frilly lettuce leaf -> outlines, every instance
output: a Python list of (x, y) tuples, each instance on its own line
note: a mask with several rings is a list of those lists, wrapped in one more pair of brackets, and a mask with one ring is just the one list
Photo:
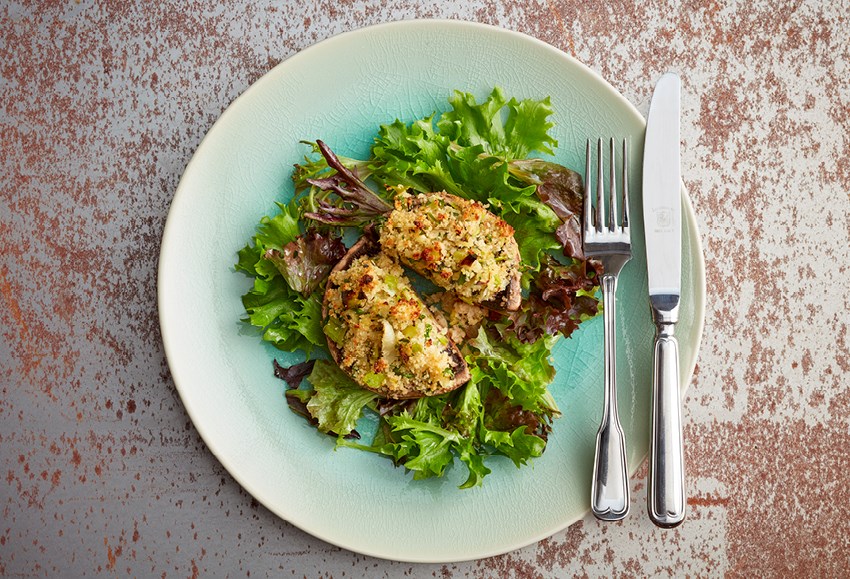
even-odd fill
[(459, 185), (451, 171), (447, 154), (450, 143), (447, 137), (436, 132), (433, 126), (433, 116), (406, 124), (399, 120), (380, 127), (372, 148), (372, 161), (373, 179), (383, 185), (392, 187), (402, 185), (420, 192), (446, 191), (456, 195), (463, 195), (464, 188)]
[(279, 209), (279, 213), (273, 217), (264, 216), (260, 221), (251, 242), (239, 251), (236, 269), (250, 276), (257, 276), (267, 281), (280, 274), (274, 264), (263, 259), (263, 255), (270, 250), (280, 250), (289, 243), (295, 240), (300, 233), (299, 223), (300, 213), (295, 203), (286, 204), (276, 203)]
[[(287, 265), (293, 266), (287, 277), (291, 280), (296, 280), (296, 275), (303, 273), (309, 275), (296, 288), (313, 292), (305, 295), (292, 288), (282, 274), (275, 260), (267, 259), (266, 254), (283, 255), (285, 248), (301, 239), (299, 224), (300, 210), (294, 201), (287, 205), (279, 204), (280, 212), (273, 217), (263, 217), (251, 242), (239, 251), (235, 269), (254, 278), (253, 286), (241, 299), (247, 315), (245, 321), (262, 330), (263, 339), (286, 351), (303, 350), (309, 354), (315, 347), (326, 347), (326, 342), (321, 327), (321, 299), (316, 289), (321, 282), (316, 276), (324, 277), (333, 264), (322, 264), (320, 274), (301, 260), (315, 258), (315, 253), (291, 255)], [(332, 248), (341, 257), (339, 246), (329, 243), (325, 248)]]
[(452, 447), (461, 440), (461, 436), (456, 431), (441, 427), (434, 421), (417, 420), (405, 414), (386, 417), (387, 422), (399, 441), (386, 444), (384, 452), (390, 454), (397, 461), (403, 460), (404, 467), (414, 472), (414, 479), (421, 479), (436, 476), (442, 476), (447, 466), (453, 462)]
[[(286, 401), (293, 412), (303, 417), (320, 431), (342, 439), (360, 438), (359, 434), (354, 428), (365, 407), (375, 399), (376, 395), (361, 388), (347, 377), (337, 366), (325, 360), (315, 360), (284, 367), (274, 361), (274, 376), (287, 381), (288, 387), (285, 393)], [(299, 388), (303, 379), (309, 375), (311, 386), (307, 389)]]
[[(437, 397), (418, 399), (412, 411), (406, 410), (398, 414), (385, 416), (381, 420), (381, 427), (372, 446), (365, 448), (388, 456), (398, 465), (402, 465), (414, 473), (414, 479), (419, 479), (442, 476), (456, 457), (467, 467), (467, 478), (460, 488), (468, 488), (482, 484), (484, 477), (491, 472), (484, 462), (488, 452), (482, 448), (479, 433), (483, 410), (477, 387), (473, 382), (456, 392)], [(342, 442), (345, 446), (363, 446)]]
[(524, 158), (534, 151), (551, 153), (558, 142), (547, 133), (553, 125), (547, 118), (553, 113), (549, 97), (539, 100), (526, 99), (520, 102), (513, 98), (507, 100), (502, 89), (496, 87), (482, 104), (478, 104), (472, 94), (456, 91), (448, 100), (453, 109), (443, 114), (438, 122), (440, 133), (462, 146), (482, 146), (486, 153), (515, 159)]
[(484, 385), (499, 390), (510, 405), (520, 407), (524, 410), (551, 417), (559, 413), (557, 406), (547, 388), (556, 373), (549, 359), (551, 350), (558, 338), (554, 336), (544, 336), (530, 344), (524, 344), (509, 332), (493, 337), (489, 336), (486, 327), (482, 326), (476, 337), (468, 343), (475, 353), (466, 359), (474, 365), (472, 369), (473, 379), (480, 386)]
[(510, 431), (491, 430), (482, 426), (482, 442), (493, 446), (497, 453), (507, 456), (518, 467), (527, 463), (529, 459), (541, 456), (546, 446), (546, 440), (540, 436), (526, 432), (529, 428), (525, 425), (521, 425)]
[(306, 408), (317, 421), (317, 428), (323, 432), (333, 432), (340, 436), (345, 436), (352, 432), (365, 407), (374, 401), (378, 395), (362, 388), (351, 379), (333, 363), (325, 360), (317, 360), (311, 374), (308, 379), (315, 392), (306, 404)]
[(540, 269), (542, 261), (548, 251), (560, 249), (561, 247), (554, 233), (561, 222), (546, 205), (534, 199), (526, 200), (518, 213), (505, 213), (501, 216), (514, 228), (514, 236), (517, 242), (522, 262), (525, 269), (523, 277), (523, 286), (528, 287), (531, 276)]
[(326, 347), (326, 339), (321, 326), (321, 313), (322, 307), (320, 294), (318, 292), (305, 297), (292, 291), (288, 304), (289, 309), (282, 312), (265, 330), (263, 339), (270, 342), (278, 348), (286, 351), (303, 350), (309, 354), (316, 347), (322, 348)]

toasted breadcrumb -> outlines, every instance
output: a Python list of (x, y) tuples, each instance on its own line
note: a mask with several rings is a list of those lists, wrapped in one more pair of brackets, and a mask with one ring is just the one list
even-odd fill
[[(400, 266), (383, 253), (373, 256), (364, 255), (354, 260), (348, 268), (335, 272), (330, 276), (326, 298), (328, 313), (326, 332), (340, 350), (339, 366), (350, 374), (355, 381), (373, 390), (384, 392), (391, 397), (406, 397), (415, 392), (430, 395), (450, 390), (454, 381), (453, 361), (447, 346), (449, 342), (445, 326), (438, 323), (433, 314), (414, 291)], [(328, 331), (327, 324), (336, 326), (336, 331)]]
[(428, 194), (413, 194), (402, 190), (395, 198), (395, 209), (390, 213), (382, 230), (380, 242), (384, 251), (391, 257), (427, 277), (440, 287), (453, 290), (466, 302), (480, 303), (492, 300), (506, 288), (519, 267), (519, 253), (513, 229), (509, 224), (489, 211), (483, 204), (443, 192)]

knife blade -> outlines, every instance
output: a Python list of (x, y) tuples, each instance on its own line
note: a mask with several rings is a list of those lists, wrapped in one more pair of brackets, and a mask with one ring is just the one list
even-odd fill
[(658, 81), (651, 100), (644, 147), (643, 186), (643, 210), (650, 305), (656, 327), (656, 333), (653, 351), (653, 369), (649, 471), (647, 498), (650, 519), (658, 526), (668, 528), (681, 524), (685, 515), (684, 461), (682, 437), (678, 342), (674, 334), (681, 295), (681, 251), (680, 78), (674, 73), (666, 73)]

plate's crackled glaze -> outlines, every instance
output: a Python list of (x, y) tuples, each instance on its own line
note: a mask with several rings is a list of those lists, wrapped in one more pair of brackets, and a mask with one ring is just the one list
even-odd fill
[[(507, 459), (490, 461), (493, 472), (479, 489), (460, 491), (464, 468), (456, 468), (443, 480), (415, 481), (384, 458), (349, 449), (333, 450), (334, 443), (287, 409), (282, 382), (273, 377), (271, 359), (292, 360), (243, 328), (241, 298), (251, 281), (233, 270), (236, 254), (253, 232), (258, 219), (291, 195), (290, 169), (307, 151), (298, 140), (322, 138), (341, 154), (365, 157), (378, 124), (398, 118), (407, 121), (447, 108), (446, 97), (457, 88), (484, 98), (496, 84), (515, 97), (553, 98), (557, 161), (580, 170), (587, 136), (628, 136), (631, 141), (631, 190), (640, 191), (644, 120), (636, 109), (595, 73), (561, 52), (531, 37), (487, 26), (453, 21), (408, 21), (365, 28), (325, 40), (279, 64), (237, 99), (210, 130), (185, 172), (170, 210), (163, 240), (159, 272), (159, 307), (163, 338), (171, 371), (188, 413), (211, 451), (247, 491), (280, 517), (326, 541), (365, 554), (407, 561), (456, 561), (499, 554), (534, 542), (562, 529), (588, 513), (594, 439), (602, 407), (602, 319), (591, 320), (555, 350), (556, 379), (551, 389), (562, 411), (544, 456), (518, 471)], [(635, 257), (625, 268), (619, 286), (619, 402), (633, 472), (647, 453), (652, 325), (649, 316), (639, 196), (632, 207)], [(679, 329), (683, 389), (687, 386), (695, 364), (704, 313), (704, 264), (692, 208), (684, 203), (683, 300)]]

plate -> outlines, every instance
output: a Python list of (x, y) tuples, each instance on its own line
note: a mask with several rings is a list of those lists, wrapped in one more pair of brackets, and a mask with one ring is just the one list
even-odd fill
[[(602, 318), (587, 321), (569, 340), (562, 340), (553, 355), (558, 374), (551, 389), (562, 411), (544, 455), (520, 470), (506, 459), (488, 462), (493, 471), (479, 488), (458, 490), (465, 477), (461, 464), (442, 479), (418, 481), (384, 458), (345, 448), (334, 451), (333, 439), (319, 433), (286, 407), (282, 382), (272, 376), (272, 359), (294, 361), (243, 328), (241, 298), (251, 281), (233, 270), (237, 252), (251, 236), (260, 217), (275, 211), (274, 203), (291, 197), (291, 169), (307, 150), (300, 140), (321, 138), (341, 154), (365, 157), (378, 125), (397, 118), (408, 121), (447, 109), (447, 97), (457, 88), (483, 98), (497, 85), (516, 98), (552, 96), (558, 162), (582, 170), (585, 138), (598, 135), (631, 138), (631, 190), (640, 191), (644, 120), (634, 107), (593, 71), (560, 51), (529, 36), (484, 25), (463, 22), (418, 20), (384, 24), (344, 33), (314, 45), (279, 64), (236, 99), (210, 130), (186, 169), (172, 202), (163, 237), (159, 267), (158, 296), (162, 336), (172, 376), (190, 417), (212, 453), (250, 494), (280, 517), (322, 540), (363, 554), (414, 562), (450, 562), (496, 555), (530, 544), (563, 529), (588, 514), (594, 440), (602, 409)], [(650, 322), (640, 206), (632, 206), (635, 257), (625, 268), (619, 284), (619, 403), (632, 473), (647, 456), (653, 326)], [(683, 188), (683, 299), (679, 328), (682, 382), (686, 388), (694, 369), (704, 316), (704, 263), (693, 212)], [(640, 516), (645, 506), (635, 503), (633, 516)]]

